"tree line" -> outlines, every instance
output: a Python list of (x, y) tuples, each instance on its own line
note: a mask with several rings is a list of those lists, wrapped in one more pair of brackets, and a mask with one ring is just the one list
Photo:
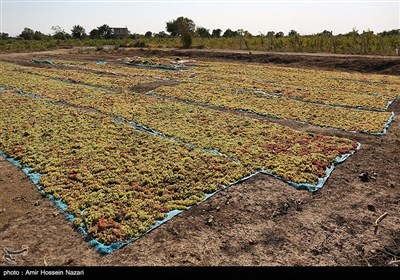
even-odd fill
[[(310, 35), (301, 35), (294, 29), (285, 34), (281, 31), (269, 31), (255, 35), (243, 29), (233, 30), (229, 28), (224, 31), (219, 28), (211, 30), (201, 26), (196, 26), (193, 20), (186, 17), (179, 17), (166, 23), (165, 31), (155, 33), (148, 31), (143, 34), (127, 33), (125, 37), (129, 39), (142, 41), (134, 43), (135, 46), (143, 46), (154, 43), (164, 43), (167, 47), (179, 41), (184, 48), (194, 47), (199, 48), (209, 47), (272, 51), (317, 52), (372, 54), (397, 54), (400, 47), (400, 29), (395, 29), (378, 33), (369, 30), (360, 32), (354, 29), (348, 33), (335, 35), (331, 31), (325, 30), (319, 33)], [(32, 41), (51, 40), (66, 41), (73, 39), (82, 41), (89, 40), (115, 40), (121, 38), (114, 33), (114, 29), (107, 24), (103, 24), (87, 33), (84, 27), (80, 25), (74, 25), (68, 34), (61, 26), (52, 26), (53, 35), (46, 35), (41, 32), (25, 27), (17, 37), (12, 38), (6, 33), (0, 33), (0, 39)]]

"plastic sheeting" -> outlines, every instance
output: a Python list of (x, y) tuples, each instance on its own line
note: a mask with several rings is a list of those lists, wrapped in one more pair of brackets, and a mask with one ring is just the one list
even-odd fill
[[(14, 165), (20, 168), (24, 173), (43, 195), (45, 193), (42, 186), (39, 185), (39, 181), (42, 175), (38, 173), (32, 173), (33, 168), (28, 167), (24, 167), (19, 161), (9, 157), (4, 153), (0, 151), (0, 156), (1, 156)], [(87, 241), (93, 246), (101, 253), (110, 253), (115, 250), (122, 247), (122, 246), (127, 244), (127, 242), (120, 242), (109, 245), (102, 244), (88, 235), (86, 230), (82, 227), (78, 227), (78, 231), (82, 233)], [(61, 199), (56, 199), (51, 195), (46, 195), (46, 197), (52, 201), (56, 206), (66, 217), (72, 224), (76, 217), (71, 214), (66, 212), (67, 206)]]
[(373, 135), (381, 136), (386, 134), (389, 127), (394, 118), (395, 115), (393, 111), (392, 113), (388, 120), (384, 125), (384, 128), (382, 133), (376, 133)]
[(141, 67), (152, 68), (168, 70), (182, 70), (183, 68), (183, 66), (177, 65), (168, 66), (166, 65), (159, 65), (143, 64), (131, 62), (122, 62), (122, 64), (124, 64), (132, 66)]
[[(237, 110), (238, 111), (250, 113), (270, 118), (277, 119), (283, 119), (292, 121), (297, 123), (306, 124), (311, 124), (309, 123), (297, 120), (284, 118), (274, 115), (263, 113), (261, 113), (246, 109), (240, 109), (219, 105), (207, 104), (199, 102), (193, 101), (189, 101), (175, 97), (171, 96), (165, 96), (161, 94), (158, 94), (153, 91), (149, 91), (144, 94), (152, 96), (166, 98), (173, 100), (178, 101), (197, 106), (207, 106), (211, 108), (220, 108)], [(326, 128), (342, 131), (354, 133), (361, 133), (371, 135), (381, 136), (386, 134), (389, 127), (394, 117), (394, 111), (388, 119), (388, 120), (384, 125), (382, 132), (374, 133), (363, 131), (355, 131), (338, 128), (332, 127), (327, 126)], [(313, 125), (319, 127), (323, 126)]]
[(347, 153), (337, 157), (333, 163), (326, 169), (326, 176), (322, 178), (318, 178), (318, 183), (315, 185), (304, 183), (297, 183), (286, 180), (276, 175), (269, 172), (264, 171), (266, 170), (261, 171), (261, 173), (267, 174), (288, 183), (297, 189), (302, 190), (300, 189), (305, 189), (311, 192), (317, 191), (318, 189), (322, 188), (330, 176), (334, 169), (337, 165), (343, 162), (349, 157), (361, 148), (361, 143), (358, 143), (358, 144), (357, 148), (349, 153)]
[(394, 100), (394, 99), (388, 101), (385, 107), (385, 109), (378, 109), (366, 107), (358, 106), (353, 106), (340, 104), (336, 104), (326, 103), (318, 101), (306, 100), (305, 99), (293, 96), (287, 96), (279, 93), (267, 92), (260, 90), (256, 90), (251, 92), (267, 95), (275, 97), (282, 97), (302, 102), (316, 104), (330, 106), (337, 107), (341, 107), (345, 108), (362, 110), (373, 111), (383, 112), (386, 111)]
[[(296, 97), (287, 97), (287, 98), (309, 103), (319, 104), (323, 105), (348, 108), (361, 110), (380, 111), (386, 111), (394, 100), (389, 100), (386, 105), (385, 110), (382, 110), (364, 107), (356, 107), (339, 104), (328, 104), (321, 102), (313, 101), (309, 101)], [(141, 67), (146, 67), (163, 69), (170, 70), (182, 70), (183, 66), (176, 65), (170, 66), (159, 65), (141, 64), (129, 62), (121, 62), (124, 64)], [(394, 111), (392, 114), (384, 125), (382, 132), (374, 133), (363, 131), (359, 131), (361, 133), (379, 136), (385, 135), (394, 117)], [(241, 111), (254, 113), (263, 116), (279, 119), (286, 119), (272, 115), (259, 113), (250, 110), (238, 109)], [(276, 93), (267, 92), (260, 90), (255, 90), (254, 93), (259, 93), (273, 96), (278, 97), (282, 97), (282, 94)], [(60, 66), (50, 60), (31, 60), (32, 62), (39, 63), (45, 63), (49, 64), (53, 66)], [(332, 127), (329, 127), (329, 128), (337, 130), (355, 133), (359, 132)], [(97, 61), (96, 64), (100, 64), (104, 65), (109, 63), (104, 61)], [(94, 86), (94, 87), (106, 89), (111, 89), (110, 87), (102, 86)], [(163, 96), (161, 95), (155, 94), (151, 91), (146, 94), (157, 96)], [(198, 102), (189, 102), (187, 103), (198, 105), (203, 104)], [(298, 123), (309, 124), (305, 122), (296, 120), (291, 120)], [(56, 78), (53, 79), (68, 82), (72, 82), (70, 81)], [(93, 86), (93, 85), (82, 83), (88, 86)], [(226, 108), (228, 107), (222, 106), (216, 106), (219, 107)], [(39, 96), (35, 94), (30, 94), (33, 96)], [(1, 84), (0, 89), (1, 91)]]
[[(262, 173), (270, 175), (295, 187), (297, 189), (305, 189), (311, 192), (313, 192), (321, 188), (328, 179), (334, 169), (334, 167), (344, 161), (362, 147), (359, 142), (357, 149), (349, 153), (340, 156), (336, 158), (335, 162), (332, 163), (330, 167), (326, 169), (326, 176), (318, 179), (317, 185), (307, 184), (299, 184), (284, 179), (274, 174), (268, 172), (264, 170), (258, 171), (252, 174), (227, 185), (212, 193), (205, 195), (204, 199), (197, 204), (197, 205), (205, 201), (219, 192), (239, 183), (244, 182), (258, 174)], [(92, 238), (83, 227), (78, 227), (78, 231), (83, 235), (90, 245), (96, 248), (101, 254), (108, 254), (129, 244), (155, 229), (185, 210), (173, 210), (168, 212), (163, 220), (157, 221), (143, 234), (137, 237), (124, 242), (118, 242), (107, 245), (100, 242)], [(42, 174), (36, 173), (31, 173), (32, 168), (27, 167), (23, 167), (19, 161), (9, 157), (7, 155), (0, 151), (0, 155), (14, 165), (22, 169), (22, 170), (42, 194), (44, 192), (43, 188), (38, 184)], [(76, 217), (71, 214), (66, 212), (67, 206), (61, 199), (55, 199), (51, 194), (46, 196), (55, 204), (71, 223), (73, 223)], [(192, 206), (187, 208), (190, 209)]]
[(58, 66), (60, 65), (53, 62), (50, 60), (40, 60), (32, 59), (31, 62), (36, 63), (41, 63), (48, 64), (54, 66)]
[[(302, 184), (292, 182), (274, 174), (263, 170), (258, 171), (248, 176), (231, 183), (212, 193), (206, 194), (204, 198), (199, 204), (203, 202), (219, 192), (230, 187), (231, 186), (245, 181), (260, 173), (268, 174), (295, 187), (297, 189), (304, 189), (312, 192), (321, 188), (326, 182), (334, 169), (334, 167), (344, 161), (362, 147), (359, 142), (357, 149), (349, 153), (339, 156), (326, 170), (326, 176), (318, 179), (318, 183), (315, 185), (302, 183)], [(86, 230), (81, 226), (77, 229), (84, 235), (85, 239), (101, 253), (105, 254), (109, 254), (118, 249), (134, 241), (158, 227), (171, 219), (175, 216), (183, 212), (182, 210), (173, 210), (168, 212), (163, 220), (158, 221), (143, 234), (133, 239), (123, 242), (118, 242), (108, 245), (99, 242), (88, 235)], [(39, 185), (39, 181), (42, 175), (41, 174), (32, 172), (33, 168), (23, 166), (19, 161), (9, 157), (7, 155), (0, 151), (0, 155), (14, 165), (20, 168), (28, 177), (41, 193), (44, 193), (43, 187)], [(127, 120), (118, 116), (114, 116), (115, 121), (120, 121), (129, 122), (135, 129), (173, 140), (174, 141), (178, 141), (159, 132), (152, 129)], [(66, 212), (67, 206), (61, 199), (56, 199), (51, 195), (46, 195), (62, 212), (70, 222), (74, 222), (75, 216)], [(387, 128), (392, 120), (394, 115), (393, 113), (392, 116), (385, 126)], [(203, 150), (206, 152), (220, 153), (217, 150)], [(39, 95), (33, 95), (37, 98), (41, 98)], [(19, 94), (24, 94), (21, 90)]]

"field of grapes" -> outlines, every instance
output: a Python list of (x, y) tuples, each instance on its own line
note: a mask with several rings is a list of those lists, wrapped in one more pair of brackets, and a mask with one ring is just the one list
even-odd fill
[[(170, 219), (185, 223), (184, 215), (174, 216), (188, 209), (196, 212), (208, 198), (212, 200), (235, 186), (238, 191), (248, 181), (265, 179), (276, 183), (282, 196), (292, 197), (294, 201), (278, 206), (278, 210), (267, 215), (270, 220), (294, 207), (298, 210), (306, 196), (325, 191), (328, 178), (347, 161), (373, 146), (371, 141), (382, 142), (396, 124), (397, 114), (394, 109), (400, 96), (400, 80), (395, 76), (245, 63), (206, 60), (183, 57), (138, 57), (92, 58), (71, 56), (43, 57), (39, 59), (26, 59), (22, 61), (0, 61), (0, 153), (2, 157), (20, 168), (36, 186), (46, 202), (53, 203), (67, 218), (69, 227), (74, 228), (101, 253), (110, 253), (140, 238)], [(206, 217), (206, 225), (211, 226), (216, 223), (212, 214)], [(368, 183), (375, 175), (375, 171), (369, 170)], [(353, 188), (348, 181), (342, 189)]]

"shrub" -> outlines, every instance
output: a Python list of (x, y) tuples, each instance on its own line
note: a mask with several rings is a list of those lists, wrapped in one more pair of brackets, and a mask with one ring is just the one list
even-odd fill
[(191, 47), (193, 39), (192, 40), (192, 35), (188, 32), (184, 32), (186, 33), (182, 34), (181, 41), (183, 45), (183, 48), (187, 48), (187, 49)]
[(136, 41), (133, 45), (133, 47), (139, 48), (146, 47), (146, 43), (144, 41), (138, 40), (140, 41)]

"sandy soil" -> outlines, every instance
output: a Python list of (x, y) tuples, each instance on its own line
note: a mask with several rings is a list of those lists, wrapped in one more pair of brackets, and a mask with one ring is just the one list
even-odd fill
[[(251, 266), (398, 266), (400, 257), (400, 168), (400, 101), (395, 101), (390, 108), (396, 115), (387, 135), (381, 137), (344, 132), (295, 123), (285, 120), (271, 120), (302, 130), (350, 138), (362, 142), (362, 149), (336, 168), (323, 189), (313, 193), (298, 190), (270, 176), (260, 175), (222, 191), (206, 201), (184, 212), (143, 237), (110, 255), (100, 255), (88, 244), (51, 202), (41, 196), (35, 187), (17, 167), (0, 158), (0, 249), (17, 250), (27, 246), (28, 252), (14, 256), (15, 264), (8, 262), (1, 256), (0, 266), (16, 265), (31, 266), (55, 265), (146, 266), (198, 266), (224, 266), (228, 265)], [(45, 57), (62, 55), (53, 53), (7, 55), (0, 59), (26, 62), (35, 57)], [(378, 58), (356, 58), (364, 61), (358, 67), (364, 66), (364, 72), (377, 72), (374, 63), (380, 63)], [(304, 67), (318, 67), (313, 60), (325, 58), (311, 56), (302, 62)], [(108, 56), (127, 55), (119, 54), (85, 55), (100, 60)], [(399, 66), (389, 64), (381, 72), (395, 71)], [(387, 211), (387, 216), (375, 227), (374, 222)], [(367, 181), (362, 181), (358, 175), (363, 172), (368, 172)], [(327, 63), (323, 68), (335, 68), (335, 63)], [(338, 58), (328, 57), (332, 61)], [(370, 59), (376, 59), (371, 65)], [(278, 54), (284, 59), (286, 55)], [(213, 58), (205, 55), (208, 60)]]

